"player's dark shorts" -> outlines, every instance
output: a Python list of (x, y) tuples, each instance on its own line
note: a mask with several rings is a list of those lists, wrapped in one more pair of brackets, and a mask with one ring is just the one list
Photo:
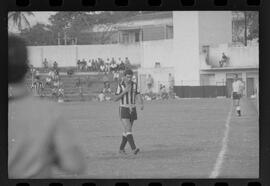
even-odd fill
[(137, 120), (137, 114), (136, 109), (135, 107), (131, 109), (133, 110), (130, 112), (130, 108), (126, 107), (119, 107), (120, 117), (122, 119), (130, 119), (132, 121)]
[(241, 94), (236, 93), (238, 92), (233, 92), (233, 99), (236, 100), (241, 98)]

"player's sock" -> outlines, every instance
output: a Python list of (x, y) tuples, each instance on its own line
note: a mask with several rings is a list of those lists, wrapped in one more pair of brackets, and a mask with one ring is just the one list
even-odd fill
[(135, 150), (136, 148), (136, 147), (133, 137), (132, 133), (129, 132), (125, 134), (127, 134), (127, 140), (129, 143), (132, 150)]
[(237, 106), (236, 111), (237, 109), (238, 116), (241, 116), (241, 110), (240, 106)]
[(125, 146), (127, 142), (127, 137), (125, 133), (124, 134), (123, 132), (122, 139), (120, 146), (120, 150), (124, 150)]

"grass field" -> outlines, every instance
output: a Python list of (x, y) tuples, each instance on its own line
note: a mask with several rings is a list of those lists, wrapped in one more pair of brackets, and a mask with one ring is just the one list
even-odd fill
[[(83, 151), (87, 169), (86, 174), (77, 176), (80, 178), (207, 178), (211, 177), (228, 178), (256, 178), (259, 174), (259, 135), (258, 114), (255, 107), (249, 99), (243, 99), (242, 102), (243, 117), (238, 117), (231, 110), (231, 99), (221, 99), (190, 99), (146, 102), (144, 111), (138, 110), (138, 120), (134, 123), (133, 132), (136, 144), (141, 150), (140, 154), (123, 156), (118, 154), (118, 150), (122, 133), (122, 127), (118, 115), (118, 103), (110, 102), (105, 103), (91, 102), (84, 102), (62, 103), (66, 116), (70, 121), (74, 130), (78, 133), (78, 139)], [(62, 173), (57, 173), (59, 177), (74, 177), (71, 175), (66, 175)], [(127, 143), (127, 151), (131, 150)]]

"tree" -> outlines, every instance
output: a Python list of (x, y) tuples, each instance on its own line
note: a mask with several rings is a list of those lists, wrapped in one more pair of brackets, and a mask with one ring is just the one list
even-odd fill
[(38, 23), (29, 29), (23, 29), (20, 34), (21, 37), (25, 39), (28, 43), (28, 45), (49, 45), (56, 44), (56, 43), (53, 37), (53, 34), (50, 29), (49, 29), (47, 25), (39, 23)]
[(23, 28), (24, 25), (26, 28), (30, 28), (30, 24), (27, 18), (27, 16), (34, 16), (34, 14), (33, 13), (28, 11), (29, 12), (25, 12), (17, 11), (15, 12), (9, 12), (8, 15), (8, 20), (13, 22), (13, 24), (17, 26), (17, 27), (20, 32)]
[[(55, 35), (55, 38), (59, 37), (64, 39), (65, 43), (69, 42), (65, 40), (79, 38), (83, 37), (82, 36), (82, 31), (90, 35), (94, 28), (102, 30), (101, 34), (92, 34), (94, 35), (93, 39), (97, 40), (101, 43), (106, 43), (109, 39), (114, 33), (114, 25), (118, 22), (128, 17), (133, 16), (140, 13), (137, 11), (102, 11), (98, 12), (97, 11), (93, 12), (58, 12), (57, 14), (53, 15), (49, 18), (52, 24), (51, 29)], [(89, 40), (91, 37), (89, 35)], [(95, 41), (92, 42), (95, 43)]]
[(246, 45), (248, 40), (258, 39), (259, 37), (259, 29), (258, 16), (258, 12), (254, 11), (244, 11), (246, 12), (240, 11), (242, 12), (238, 11), (237, 12), (233, 12), (233, 41), (236, 42), (240, 42)]
[[(30, 24), (28, 24), (29, 27), (22, 29), (21, 26), (22, 24), (18, 17), (21, 15), (21, 19), (27, 18), (26, 16), (28, 12), (21, 12), (21, 14), (15, 12), (9, 15), (10, 19), (19, 20), (15, 21), (20, 25), (21, 32), (21, 36), (25, 38), (28, 41), (29, 45), (45, 45), (68, 44), (73, 44), (77, 42), (73, 42), (78, 40), (81, 42), (78, 44), (94, 44), (101, 43), (103, 44), (111, 42), (113, 37), (117, 36), (115, 25), (120, 22), (132, 16), (149, 13), (154, 13), (149, 11), (92, 11), (84, 12), (78, 11), (62, 12), (63, 11), (55, 13), (49, 17), (50, 24), (47, 25), (38, 23), (30, 28)], [(117, 38), (113, 40), (117, 40)]]

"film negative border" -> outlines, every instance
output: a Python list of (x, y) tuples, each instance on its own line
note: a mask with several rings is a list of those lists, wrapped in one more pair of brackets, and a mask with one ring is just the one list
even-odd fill
[[(166, 179), (112, 179), (83, 179), (73, 180), (69, 179), (65, 180), (57, 179), (39, 180), (9, 179), (7, 177), (7, 105), (6, 92), (2, 90), (1, 103), (2, 109), (1, 109), (0, 144), (1, 153), (0, 154), (1, 161), (0, 165), (0, 184), (4, 186), (44, 186), (104, 186), (108, 185), (113, 186), (118, 186), (122, 185), (129, 186), (137, 185), (146, 186), (175, 186), (240, 186), (266, 186), (270, 185), (269, 172), (270, 158), (269, 119), (270, 112), (269, 101), (270, 94), (267, 82), (269, 78), (269, 63), (270, 59), (269, 54), (270, 42), (269, 35), (270, 31), (269, 26), (269, 21), (270, 3), (266, 0), (176, 0), (112, 0), (24, 0), (1, 1), (0, 11), (1, 9), (1, 25), (0, 29), (1, 37), (1, 54), (3, 61), (7, 61), (7, 11), (47, 11), (69, 11), (74, 10), (78, 11), (109, 10), (157, 10), (155, 11), (164, 10), (258, 10), (260, 14), (260, 27), (259, 31), (260, 37), (260, 52), (259, 56), (260, 60), (260, 100), (260, 108), (260, 178), (256, 179)], [(2, 68), (1, 78), (3, 85), (7, 82), (4, 68)]]

